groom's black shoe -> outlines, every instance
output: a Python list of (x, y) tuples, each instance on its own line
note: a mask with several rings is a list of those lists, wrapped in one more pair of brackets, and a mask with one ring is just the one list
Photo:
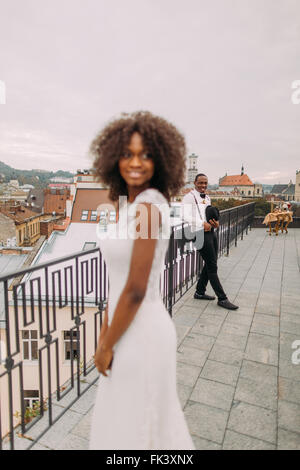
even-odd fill
[(227, 299), (223, 300), (219, 300), (218, 302), (218, 305), (228, 310), (235, 310), (239, 308), (239, 307), (233, 304)]
[(195, 291), (194, 297), (195, 299), (210, 300), (215, 300), (215, 297), (207, 295), (208, 294), (199, 294), (196, 292)]

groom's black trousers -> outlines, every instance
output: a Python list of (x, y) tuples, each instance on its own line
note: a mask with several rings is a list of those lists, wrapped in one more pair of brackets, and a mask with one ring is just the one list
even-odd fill
[(196, 292), (199, 294), (204, 294), (209, 280), (215, 293), (219, 300), (223, 300), (227, 299), (227, 297), (220, 282), (217, 272), (218, 244), (217, 237), (214, 231), (208, 231), (204, 233), (204, 243), (202, 249), (199, 251), (204, 261), (204, 266), (200, 275), (200, 277), (197, 283)]

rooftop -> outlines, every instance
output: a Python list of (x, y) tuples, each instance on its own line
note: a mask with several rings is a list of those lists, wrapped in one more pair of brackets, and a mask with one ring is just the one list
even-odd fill
[[(22, 267), (25, 261), (29, 254), (19, 255), (6, 255), (0, 254), (0, 270), (1, 276), (11, 272), (16, 271)], [(3, 327), (5, 323), (3, 323), (5, 319), (4, 314), (5, 310), (4, 309), (4, 300), (3, 295), (4, 291), (3, 287), (3, 283), (0, 283), (0, 327)]]
[(221, 179), (219, 185), (220, 187), (225, 186), (253, 186), (253, 183), (248, 176), (249, 175), (244, 174), (242, 174), (237, 175), (229, 175), (222, 178)]
[[(90, 211), (96, 211), (100, 204), (112, 204), (112, 200), (109, 200), (108, 195), (109, 191), (107, 189), (93, 188), (77, 188), (76, 194), (72, 209), (72, 213), (71, 218), (72, 222), (83, 223), (81, 219), (82, 213), (83, 210)], [(87, 223), (97, 223), (97, 221), (92, 222), (89, 218)]]
[(11, 204), (10, 205), (4, 204), (5, 205), (0, 205), (0, 212), (2, 213), (16, 222), (19, 223), (25, 222), (28, 219), (38, 217), (39, 215), (19, 203), (15, 205)]
[[(219, 272), (229, 298), (241, 307), (235, 312), (224, 311), (214, 302), (193, 300), (193, 287), (174, 306), (174, 320), (178, 335), (177, 377), (179, 397), (194, 441), (197, 449), (245, 449), (249, 450), (300, 449), (300, 365), (292, 364), (293, 343), (300, 340), (300, 275), (299, 271), (300, 257), (300, 229), (290, 229), (288, 234), (270, 237), (264, 229), (253, 229), (236, 247), (231, 249), (230, 256), (219, 258)], [(67, 449), (74, 450), (87, 449), (91, 417), (97, 384), (92, 382), (97, 378), (97, 372), (93, 371), (87, 377), (88, 391), (34, 444), (33, 449)], [(23, 447), (31, 443), (26, 439), (17, 438), (16, 446)], [(32, 437), (38, 434), (34, 426), (27, 434)], [(58, 406), (65, 407), (65, 403), (61, 402)]]
[(271, 194), (278, 194), (282, 193), (282, 191), (288, 188), (288, 184), (277, 184), (273, 186), (271, 190)]

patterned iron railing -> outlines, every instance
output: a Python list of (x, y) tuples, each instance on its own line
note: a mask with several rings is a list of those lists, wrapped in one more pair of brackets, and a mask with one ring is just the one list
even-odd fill
[[(97, 341), (106, 304), (109, 285), (105, 263), (98, 247), (45, 263), (19, 270), (0, 277), (0, 320), (1, 359), (0, 366), (0, 448), (6, 449), (25, 448), (30, 449), (34, 444), (77, 400), (98, 378), (92, 358), (97, 346)], [(163, 300), (171, 316), (172, 307), (196, 281), (202, 265), (202, 260), (199, 252), (187, 238), (183, 237), (187, 224), (180, 224), (172, 227), (169, 247), (165, 259), (165, 265), (161, 276), (160, 287)], [(238, 236), (242, 237), (251, 225), (254, 214), (254, 203), (251, 203), (221, 212), (219, 233), (219, 254), (228, 254), (232, 243), (237, 243)]]

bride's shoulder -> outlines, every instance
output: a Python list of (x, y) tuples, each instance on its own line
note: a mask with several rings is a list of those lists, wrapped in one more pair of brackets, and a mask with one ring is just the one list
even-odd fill
[(168, 202), (164, 195), (158, 190), (154, 188), (148, 188), (146, 189), (140, 193), (138, 195), (135, 199), (134, 203), (139, 203), (146, 202), (156, 204), (168, 204)]

